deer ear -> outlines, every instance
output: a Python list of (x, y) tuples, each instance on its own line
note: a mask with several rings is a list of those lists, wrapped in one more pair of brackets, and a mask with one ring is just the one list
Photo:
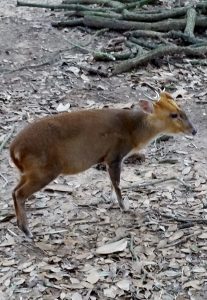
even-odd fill
[(145, 113), (152, 114), (154, 111), (153, 103), (151, 101), (145, 100), (140, 100), (139, 103), (140, 107)]

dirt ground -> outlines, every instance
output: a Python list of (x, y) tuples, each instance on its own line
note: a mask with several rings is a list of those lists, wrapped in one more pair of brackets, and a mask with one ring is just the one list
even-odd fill
[[(185, 109), (198, 131), (195, 138), (180, 136), (165, 142), (152, 143), (146, 150), (146, 160), (143, 164), (131, 163), (123, 165), (121, 186), (142, 182), (147, 183), (157, 179), (166, 179), (173, 176), (184, 181), (174, 180), (139, 188), (127, 188), (123, 190), (124, 197), (128, 197), (130, 205), (130, 213), (121, 213), (117, 205), (109, 210), (107, 201), (110, 194), (110, 184), (106, 171), (94, 168), (76, 176), (60, 177), (45, 190), (39, 192), (28, 201), (27, 212), (31, 229), (35, 237), (33, 242), (26, 240), (16, 225), (16, 219), (11, 217), (14, 212), (11, 193), (18, 180), (18, 172), (10, 162), (7, 143), (0, 155), (0, 299), (71, 299), (75, 300), (88, 299), (143, 299), (180, 300), (191, 299), (196, 300), (207, 299), (207, 247), (206, 243), (207, 235), (207, 150), (207, 68), (182, 63), (179, 59), (174, 65), (168, 64), (160, 69), (148, 66), (131, 73), (109, 78), (101, 78), (82, 72), (77, 64), (93, 64), (90, 53), (84, 54), (71, 46), (70, 41), (88, 45), (88, 49), (98, 49), (111, 38), (118, 35), (114, 33), (106, 33), (101, 36), (94, 36), (94, 31), (86, 32), (80, 28), (58, 30), (51, 27), (50, 22), (56, 18), (55, 13), (41, 9), (15, 7), (16, 0), (0, 0), (0, 87), (0, 146), (8, 135), (14, 136), (25, 124), (39, 117), (55, 113), (63, 108), (70, 110), (108, 106), (113, 107), (129, 107), (136, 105), (145, 90), (141, 85), (146, 82), (158, 87), (165, 86)], [(107, 243), (109, 254), (100, 255), (96, 252), (98, 247)]]

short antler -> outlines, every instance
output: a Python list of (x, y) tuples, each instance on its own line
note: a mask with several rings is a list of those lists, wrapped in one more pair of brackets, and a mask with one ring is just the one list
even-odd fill
[(144, 95), (150, 100), (154, 101), (158, 101), (160, 98), (160, 94), (162, 91), (160, 88), (156, 89), (151, 85), (148, 83), (143, 83), (142, 86), (146, 86), (150, 88), (155, 94), (155, 97), (151, 97), (151, 96), (144, 92)]

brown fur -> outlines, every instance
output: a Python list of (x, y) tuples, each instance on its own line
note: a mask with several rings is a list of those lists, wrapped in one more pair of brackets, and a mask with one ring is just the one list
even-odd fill
[[(17, 218), (17, 223), (20, 228), (26, 235), (31, 236), (29, 229), (24, 206), (27, 198), (42, 188), (54, 179), (60, 174), (75, 174), (83, 171), (98, 163), (103, 162), (107, 165), (113, 188), (115, 191), (120, 207), (124, 208), (121, 192), (119, 187), (120, 177), (120, 169), (121, 161), (130, 153), (138, 151), (159, 134), (165, 133), (192, 132), (193, 128), (191, 124), (184, 113), (177, 105), (170, 95), (166, 93), (162, 93), (158, 102), (154, 103), (154, 112), (151, 114), (147, 114), (142, 111), (122, 110), (111, 109), (80, 111), (55, 115), (41, 119), (29, 125), (19, 133), (12, 143), (10, 147), (11, 158), (20, 171), (21, 175), (20, 181), (13, 192), (13, 197)], [(173, 112), (181, 113), (185, 115), (186, 119), (174, 121), (169, 114)]]

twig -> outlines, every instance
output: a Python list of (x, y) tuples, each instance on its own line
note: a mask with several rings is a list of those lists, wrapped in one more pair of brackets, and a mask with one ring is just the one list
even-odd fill
[(9, 140), (13, 134), (15, 127), (14, 125), (11, 129), (10, 133), (6, 136), (0, 146), (0, 154), (1, 152)]
[(193, 190), (192, 186), (186, 183), (181, 179), (179, 177), (175, 177), (177, 178), (175, 179), (188, 189)]
[(207, 219), (198, 219), (190, 218), (192, 219), (186, 218), (181, 218), (174, 215), (171, 215), (163, 213), (157, 210), (156, 211), (160, 216), (170, 219), (174, 220), (178, 222), (185, 223), (200, 224), (202, 224), (207, 225)]
[[(68, 48), (58, 50), (53, 53), (52, 57), (45, 61), (41, 63), (33, 65), (30, 65), (22, 66), (18, 68), (12, 70), (11, 68), (11, 70), (7, 69), (2, 70), (1, 68), (0, 73), (10, 73), (15, 72), (22, 71), (26, 69), (33, 69), (48, 65), (50, 65), (56, 61), (58, 55), (61, 53), (68, 51), (69, 51), (74, 47), (66, 47)], [(44, 60), (44, 57), (43, 58)]]
[(68, 232), (68, 229), (61, 229), (63, 230), (52, 231), (40, 233), (35, 233), (35, 236), (50, 235), (58, 234), (66, 232)]
[(174, 176), (167, 178), (163, 179), (155, 180), (147, 182), (139, 183), (133, 183), (130, 185), (126, 185), (122, 186), (122, 189), (128, 189), (139, 188), (143, 188), (148, 186), (152, 186), (158, 184), (169, 181), (174, 181), (174, 180), (179, 182), (187, 188), (190, 189), (192, 189), (192, 186), (187, 184), (181, 179), (175, 176)]
[(8, 181), (5, 176), (1, 173), (0, 174), (1, 178), (2, 177), (5, 182), (3, 186), (3, 189), (8, 183)]
[(129, 250), (132, 256), (132, 259), (136, 261), (138, 261), (138, 258), (136, 254), (135, 253), (133, 245), (134, 239), (133, 235), (131, 233), (130, 235)]
[[(26, 243), (22, 242), (22, 238), (17, 235), (16, 233), (11, 230), (12, 229), (7, 228), (7, 230), (10, 234), (16, 238), (17, 243), (18, 243), (27, 248), (28, 249), (33, 250), (31, 251), (37, 250), (44, 254), (48, 256), (47, 252), (36, 245), (35, 245), (34, 241), (32, 241), (28, 238), (26, 237)], [(40, 258), (37, 254), (36, 258), (40, 260), (42, 260), (42, 258)], [(31, 246), (29, 246), (26, 244), (27, 243)]]
[(88, 49), (83, 45), (78, 44), (68, 40), (68, 43), (72, 45), (72, 46), (77, 48), (83, 51), (83, 53), (87, 53), (85, 54), (89, 53), (93, 53), (93, 51)]
[(166, 245), (162, 247), (162, 249), (165, 248), (177, 246), (186, 242), (188, 242), (186, 241), (190, 238), (198, 235), (201, 234), (201, 231), (196, 231), (198, 232), (195, 232), (191, 234), (183, 236), (182, 238), (173, 243), (169, 244)]
[(18, 237), (18, 235), (10, 229), (8, 227), (7, 230), (12, 236), (17, 237)]
[(106, 244), (110, 244), (116, 242), (120, 240), (125, 239), (129, 240), (130, 234), (131, 233), (127, 233), (123, 232), (125, 233), (121, 234), (118, 235), (113, 238), (112, 237), (109, 241), (108, 240)]

